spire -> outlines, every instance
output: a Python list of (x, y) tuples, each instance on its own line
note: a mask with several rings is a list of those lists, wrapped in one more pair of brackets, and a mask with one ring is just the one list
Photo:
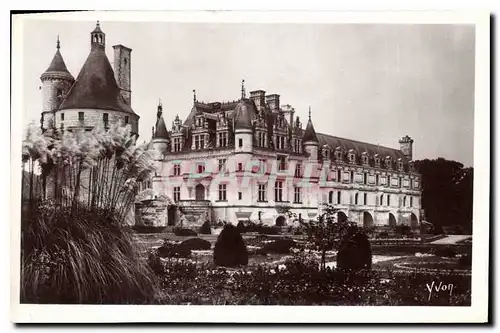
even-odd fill
[(59, 35), (57, 35), (57, 40), (56, 47), (58, 51), (60, 48), (60, 44)]
[(46, 71), (42, 74), (41, 78), (42, 82), (45, 79), (52, 78), (55, 76), (59, 78), (70, 79), (68, 80), (74, 81), (74, 78), (68, 70), (66, 66), (60, 51), (60, 44), (59, 35), (57, 35), (56, 44), (56, 51), (52, 60), (49, 66)]
[(241, 97), (243, 100), (246, 96), (244, 82), (245, 84), (245, 80), (243, 78), (241, 85)]
[(159, 119), (162, 115), (162, 104), (161, 99), (160, 97), (159, 102), (157, 109), (157, 122)]
[(315, 131), (314, 127), (312, 123), (311, 116), (311, 109), (309, 106), (309, 118), (305, 131), (304, 130), (303, 141), (304, 143), (309, 141), (310, 142), (314, 142), (319, 143), (319, 141)]
[(160, 114), (160, 118), (159, 116), (156, 126), (156, 130), (153, 134), (153, 139), (159, 138), (160, 139), (168, 139), (168, 132), (165, 124), (164, 119)]

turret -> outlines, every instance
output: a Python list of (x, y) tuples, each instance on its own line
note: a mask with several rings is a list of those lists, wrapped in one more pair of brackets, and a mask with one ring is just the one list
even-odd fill
[(410, 137), (407, 135), (406, 135), (399, 140), (400, 145), (400, 149), (404, 155), (408, 160), (412, 160), (413, 144), (414, 140)]
[(311, 110), (309, 107), (309, 118), (303, 137), (304, 150), (309, 154), (309, 161), (317, 161), (318, 157), (319, 141), (312, 122), (311, 117)]
[(162, 105), (160, 100), (157, 110), (157, 120), (155, 125), (152, 139), (151, 143), (153, 148), (156, 152), (158, 158), (163, 158), (164, 154), (168, 152), (169, 138), (169, 134), (166, 127), (162, 113)]
[[(40, 77), (42, 84), (42, 116), (41, 123), (42, 131), (56, 127), (56, 121), (54, 113), (60, 106), (74, 82), (74, 78), (68, 70), (60, 52), (60, 45), (59, 36), (57, 36), (56, 52), (48, 68)], [(58, 124), (62, 119), (57, 119)]]

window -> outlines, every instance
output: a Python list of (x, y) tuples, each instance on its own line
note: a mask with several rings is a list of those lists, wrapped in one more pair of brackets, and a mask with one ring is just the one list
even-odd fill
[(410, 188), (413, 188), (413, 179), (410, 179)]
[(406, 207), (406, 197), (407, 196), (403, 197), (403, 207)]
[(243, 139), (241, 138), (239, 138), (238, 143), (240, 148), (243, 147)]
[(363, 204), (366, 205), (367, 205), (367, 193), (364, 193), (363, 196)]
[(337, 204), (341, 204), (341, 192), (339, 192), (341, 191), (337, 192)]
[(203, 163), (198, 163), (197, 166), (197, 171), (198, 173), (202, 173), (205, 172), (205, 164)]
[(365, 184), (366, 186), (367, 182), (368, 174), (365, 172), (363, 176), (363, 184)]
[(341, 175), (341, 171), (339, 168), (337, 171), (337, 180), (338, 182), (342, 182)]
[(300, 178), (301, 176), (301, 164), (299, 163), (297, 163), (295, 167), (295, 177)]
[(60, 130), (63, 131), (64, 129), (64, 125), (62, 122), (60, 125)]
[(266, 202), (267, 200), (266, 189), (266, 185), (264, 184), (259, 184), (258, 187), (258, 201), (261, 202)]
[(329, 204), (333, 204), (333, 198), (334, 192), (332, 191), (330, 191), (328, 197), (328, 202)]
[(173, 167), (174, 175), (175, 176), (179, 176), (181, 173), (181, 165), (177, 163), (176, 164), (175, 163)]
[(266, 133), (261, 131), (260, 130), (257, 134), (258, 140), (258, 146), (261, 147), (266, 147)]
[(376, 167), (380, 167), (380, 157), (376, 156), (375, 159), (375, 165)]
[(301, 188), (299, 187), (295, 187), (294, 190), (294, 203), (301, 203)]
[(196, 135), (195, 138), (195, 150), (204, 149), (205, 147), (205, 137), (202, 133), (202, 135)]
[(282, 202), (283, 200), (283, 182), (281, 181), (276, 181), (275, 184), (275, 201), (278, 202)]
[(376, 184), (378, 187), (379, 183), (379, 176), (377, 173), (376, 178)]
[(413, 207), (413, 197), (410, 197), (410, 207)]
[(383, 193), (380, 197), (380, 205), (383, 205)]
[(128, 124), (129, 122), (129, 116), (125, 116), (125, 124)]
[(296, 153), (300, 153), (301, 151), (301, 143), (300, 139), (295, 138), (294, 140), (293, 138), (293, 151)]
[(387, 186), (391, 186), (391, 176), (389, 175), (387, 175)]
[(243, 171), (243, 163), (239, 162), (238, 165), (237, 171)]
[(354, 172), (352, 171), (350, 171), (350, 178), (352, 184), (354, 181)]
[(285, 137), (283, 136), (278, 136), (280, 135), (276, 136), (276, 148), (282, 150), (286, 149), (285, 148)]
[(227, 132), (220, 132), (219, 135), (219, 139), (218, 141), (219, 147), (223, 147), (227, 146)]
[(176, 202), (180, 201), (180, 187), (174, 187), (173, 192), (174, 201)]
[(174, 138), (173, 143), (174, 143), (173, 146), (173, 150), (174, 152), (178, 152), (181, 151), (181, 138), (177, 137), (178, 138)]
[(219, 159), (218, 162), (218, 170), (221, 171), (225, 171), (225, 169), (226, 159)]
[(64, 113), (61, 113), (61, 121), (64, 121)]
[(80, 121), (84, 121), (84, 112), (78, 112), (78, 120)]
[(388, 206), (392, 205), (390, 203), (391, 196), (389, 194), (387, 197), (387, 206)]
[(358, 205), (358, 193), (355, 193), (354, 200), (354, 204), (357, 205)]
[(259, 161), (259, 165), (260, 173), (263, 174), (266, 172), (266, 160), (264, 159), (260, 159)]
[(354, 163), (355, 161), (355, 155), (356, 154), (352, 153), (349, 155), (349, 159), (351, 163)]
[(56, 97), (60, 99), (63, 97), (63, 93), (62, 89), (58, 88), (56, 92)]
[(226, 201), (227, 199), (226, 195), (227, 185), (225, 184), (219, 184), (218, 194), (219, 198), (219, 201)]
[(108, 113), (103, 113), (103, 122), (105, 127), (109, 126), (108, 125), (109, 117), (108, 119), (109, 115)]
[(242, 192), (238, 192), (238, 200), (242, 200)]
[(286, 169), (286, 156), (280, 155), (279, 154), (277, 158), (278, 162), (278, 170), (281, 171), (285, 171)]

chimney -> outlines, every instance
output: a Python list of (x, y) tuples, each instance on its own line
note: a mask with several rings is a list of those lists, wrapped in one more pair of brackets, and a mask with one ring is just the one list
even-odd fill
[(259, 109), (265, 106), (265, 91), (261, 90), (257, 90), (255, 91), (251, 91), (250, 94), (250, 99), (253, 100), (258, 110)]
[(412, 157), (413, 148), (413, 144), (414, 140), (407, 135), (406, 135), (399, 140), (400, 145), (400, 149), (406, 158), (411, 161), (413, 156)]
[(127, 105), (131, 106), (131, 55), (132, 49), (129, 48), (122, 45), (113, 45), (114, 53), (114, 69), (115, 79), (117, 83), (121, 93), (124, 98)]
[(266, 102), (269, 106), (272, 112), (277, 112), (279, 111), (280, 101), (280, 95), (276, 94), (273, 94), (265, 96)]

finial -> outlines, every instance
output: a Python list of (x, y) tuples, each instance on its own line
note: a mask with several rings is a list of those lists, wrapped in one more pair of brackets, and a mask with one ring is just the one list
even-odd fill
[(245, 98), (245, 89), (244, 85), (245, 81), (243, 78), (241, 85), (241, 97), (242, 99)]
[(56, 48), (59, 49), (60, 49), (60, 44), (59, 35), (57, 35), (57, 39)]
[(97, 19), (96, 27), (100, 27), (99, 19), (98, 21)]
[(196, 91), (195, 89), (192, 90), (193, 94), (193, 102), (197, 102)]
[(311, 121), (311, 106), (309, 106), (309, 121)]
[(161, 117), (162, 113), (162, 106), (161, 99), (160, 97), (159, 102), (157, 109), (157, 119), (159, 119)]

